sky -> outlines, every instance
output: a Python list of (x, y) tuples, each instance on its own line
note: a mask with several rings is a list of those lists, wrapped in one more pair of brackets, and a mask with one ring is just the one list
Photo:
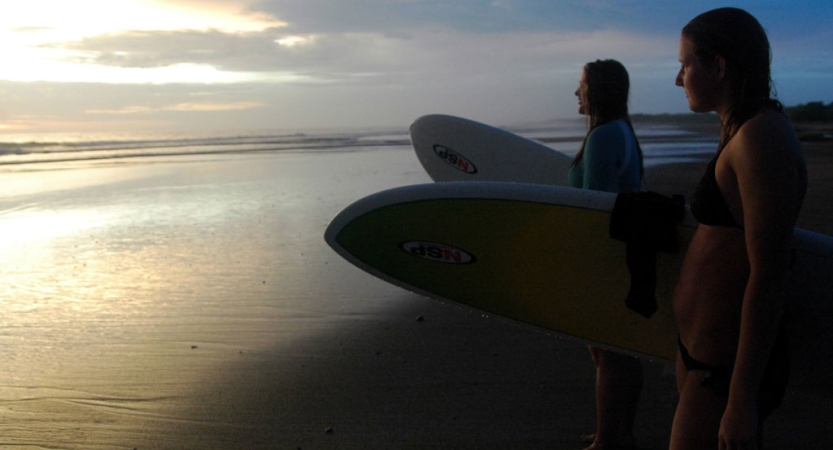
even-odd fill
[(273, 130), (356, 127), (406, 127), (419, 116), (431, 113), (454, 114), (493, 124), (515, 124), (577, 117), (575, 91), (585, 62), (614, 57), (626, 66), (631, 76), (631, 113), (686, 113), (685, 95), (673, 82), (678, 70), (679, 30), (697, 14), (719, 6), (740, 6), (755, 15), (767, 30), (773, 49), (773, 75), (779, 97), (785, 105), (833, 100), (833, 4), (828, 0), (681, 1), (673, 0), (50, 0), (0, 0), (0, 134), (59, 133)]

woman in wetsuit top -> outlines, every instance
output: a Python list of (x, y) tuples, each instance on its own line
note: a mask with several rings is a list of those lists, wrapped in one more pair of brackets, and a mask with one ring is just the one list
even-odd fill
[(741, 9), (721, 8), (697, 16), (682, 31), (679, 53), (681, 67), (675, 83), (684, 89), (691, 111), (703, 113), (716, 112), (723, 123), (718, 149), (692, 199), (692, 212), (700, 223), (686, 253), (674, 297), (674, 313), (679, 332), (677, 379), (680, 397), (672, 428), (670, 449), (751, 449), (760, 446), (763, 421), (779, 404), (787, 382), (786, 340), (780, 326), (786, 279), (791, 260), (791, 238), (807, 184), (806, 168), (798, 139), (780, 104), (771, 98), (770, 49), (766, 33), (756, 19)]
[[(623, 65), (615, 60), (599, 60), (585, 65), (576, 95), (579, 101), (579, 113), (588, 116), (589, 130), (569, 172), (569, 179), (571, 187), (612, 192), (632, 192), (640, 190), (643, 170), (642, 153), (628, 115), (629, 76)], [(642, 387), (643, 377), (641, 362), (632, 357), (590, 346), (590, 352), (596, 367), (596, 390), (597, 424), (596, 432), (582, 437), (589, 449), (618, 448), (629, 448), (634, 446), (633, 428), (637, 405)]]

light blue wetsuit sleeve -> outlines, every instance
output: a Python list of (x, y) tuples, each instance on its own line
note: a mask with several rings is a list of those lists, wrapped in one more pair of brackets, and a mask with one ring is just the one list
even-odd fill
[(587, 139), (582, 160), (584, 170), (582, 188), (587, 189), (612, 192), (618, 191), (617, 185), (618, 173), (620, 162), (625, 153), (625, 147), (624, 136), (618, 126), (600, 126), (592, 131)]
[(641, 164), (636, 139), (626, 122), (619, 120), (598, 126), (588, 135), (581, 160), (569, 170), (569, 182), (571, 187), (612, 192), (632, 192), (641, 190)]
[(641, 190), (641, 163), (636, 138), (627, 123), (621, 120), (617, 120), (597, 127), (589, 134), (586, 140), (582, 157), (570, 170), (568, 175), (570, 186), (576, 188), (596, 190), (611, 192), (633, 192)]

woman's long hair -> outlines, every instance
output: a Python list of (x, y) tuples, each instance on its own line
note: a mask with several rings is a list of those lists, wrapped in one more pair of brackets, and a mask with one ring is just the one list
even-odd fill
[(692, 20), (682, 29), (682, 34), (693, 43), (696, 57), (707, 67), (715, 65), (717, 57), (722, 58), (725, 62), (727, 76), (733, 87), (731, 105), (724, 123), (718, 150), (721, 151), (744, 123), (765, 108), (772, 108), (780, 112), (783, 108), (779, 101), (773, 99), (774, 91), (771, 78), (771, 50), (765, 30), (753, 16), (744, 10), (736, 8), (720, 8), (703, 13)]
[[(584, 68), (584, 76), (588, 89), (586, 111), (588, 115), (588, 130), (581, 147), (573, 162), (573, 167), (582, 160), (587, 139), (592, 131), (597, 127), (619, 119), (624, 119), (631, 131), (635, 135), (628, 111), (629, 85), (629, 76), (627, 71), (621, 63), (615, 60), (609, 59), (587, 63)], [(640, 173), (643, 173), (643, 160), (642, 151), (637, 139), (636, 141), (637, 150), (640, 164)]]

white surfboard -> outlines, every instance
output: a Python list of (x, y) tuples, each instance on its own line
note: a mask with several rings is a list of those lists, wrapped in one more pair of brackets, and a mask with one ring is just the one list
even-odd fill
[[(458, 303), (596, 345), (663, 360), (673, 359), (676, 351), (676, 330), (671, 310), (671, 296), (678, 277), (681, 260), (697, 225), (689, 213), (677, 229), (682, 248), (678, 254), (658, 253), (656, 294), (659, 309), (649, 320), (627, 309), (624, 303), (630, 284), (625, 258), (625, 244), (608, 237), (610, 215), (616, 196), (610, 193), (530, 184), (485, 182), (458, 182), (415, 185), (380, 192), (355, 202), (335, 217), (325, 232), (325, 241), (346, 260), (379, 278), (416, 293)], [(791, 334), (791, 354), (794, 370), (793, 385), (833, 387), (833, 282), (833, 237), (798, 229), (795, 234), (796, 260), (790, 278), (790, 294), (785, 319)]]
[(545, 145), (502, 129), (467, 119), (448, 115), (435, 114), (420, 117), (410, 126), (410, 137), (417, 156), (426, 171), (434, 181), (499, 181), (568, 186), (567, 176), (572, 158)]

